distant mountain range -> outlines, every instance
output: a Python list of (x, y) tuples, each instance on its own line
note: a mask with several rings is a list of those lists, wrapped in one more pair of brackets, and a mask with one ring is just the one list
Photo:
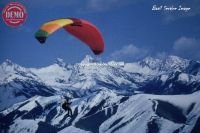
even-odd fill
[[(183, 59), (176, 56), (169, 56), (163, 59), (159, 59), (148, 57), (140, 61), (131, 63), (119, 62), (113, 61), (105, 62), (95, 59), (90, 56), (86, 56), (80, 63), (72, 64), (67, 64), (61, 59), (57, 59), (55, 63), (49, 66), (41, 68), (26, 68), (7, 60), (0, 65), (0, 132), (9, 132), (50, 133), (55, 132), (64, 133), (68, 132), (75, 133), (89, 132), (96, 133), (159, 133), (198, 133), (200, 130), (200, 76), (200, 62)], [(73, 116), (69, 117), (61, 107), (65, 96), (72, 97), (72, 104)]]

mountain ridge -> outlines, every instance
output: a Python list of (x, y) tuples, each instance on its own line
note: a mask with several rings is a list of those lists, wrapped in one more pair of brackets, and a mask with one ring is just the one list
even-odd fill
[[(55, 132), (63, 133), (68, 131), (79, 132), (107, 133), (120, 132), (134, 133), (143, 132), (141, 133), (160, 132), (168, 133), (175, 132), (189, 132), (196, 133), (199, 129), (198, 124), (199, 120), (200, 103), (198, 99), (200, 95), (200, 63), (197, 61), (191, 61), (174, 56), (170, 56), (164, 59), (157, 59), (148, 57), (141, 61), (131, 63), (117, 62), (115, 61), (103, 62), (99, 59), (93, 59), (89, 55), (79, 63), (73, 64), (69, 64), (58, 58), (55, 63), (47, 67), (35, 68), (26, 68), (16, 64), (9, 60), (7, 60), (0, 65), (0, 131), (5, 132), (28, 132), (32, 133), (39, 132)], [(65, 96), (72, 98), (72, 104), (73, 116), (69, 117), (61, 107), (63, 101)], [(166, 127), (167, 124), (171, 127)]]

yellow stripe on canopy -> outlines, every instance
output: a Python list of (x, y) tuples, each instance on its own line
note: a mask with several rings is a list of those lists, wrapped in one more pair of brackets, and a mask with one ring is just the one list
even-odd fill
[(41, 28), (41, 29), (49, 33), (50, 34), (51, 34), (57, 30), (63, 27), (64, 26), (71, 24), (73, 24), (73, 20), (69, 19), (57, 19), (59, 20), (55, 20), (45, 23)]
[(50, 24), (57, 24), (62, 27), (66, 25), (74, 23), (73, 22), (73, 20), (69, 19), (57, 19), (59, 20), (55, 20), (45, 23), (44, 26)]

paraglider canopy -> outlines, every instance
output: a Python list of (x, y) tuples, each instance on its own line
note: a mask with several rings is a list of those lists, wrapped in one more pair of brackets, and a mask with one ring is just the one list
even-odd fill
[(35, 36), (38, 41), (42, 44), (46, 42), (47, 37), (56, 31), (61, 28), (63, 28), (72, 35), (74, 36), (88, 46), (89, 46), (95, 55), (101, 54), (104, 50), (104, 43), (103, 38), (100, 32), (97, 28), (96, 26), (95, 26), (91, 23), (87, 21), (82, 19), (72, 18), (68, 18), (64, 19), (58, 19), (47, 22), (42, 25), (40, 29), (36, 32)]

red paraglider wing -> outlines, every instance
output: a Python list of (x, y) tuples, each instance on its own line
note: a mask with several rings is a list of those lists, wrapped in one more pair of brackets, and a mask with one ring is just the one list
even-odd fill
[(84, 20), (79, 19), (71, 18), (74, 22), (73, 24), (64, 26), (64, 29), (77, 38), (89, 46), (96, 55), (101, 54), (104, 50), (104, 42), (100, 32), (99, 31), (94, 25)]
[(103, 38), (99, 30), (93, 24), (82, 19), (74, 18), (64, 18), (62, 19), (58, 19), (47, 22), (42, 25), (42, 26), (35, 34), (36, 39), (42, 44), (44, 44), (49, 35), (53, 34), (55, 32), (61, 28), (63, 28), (69, 33), (86, 44), (93, 52), (93, 53), (97, 55), (102, 53), (104, 50), (104, 43)]

